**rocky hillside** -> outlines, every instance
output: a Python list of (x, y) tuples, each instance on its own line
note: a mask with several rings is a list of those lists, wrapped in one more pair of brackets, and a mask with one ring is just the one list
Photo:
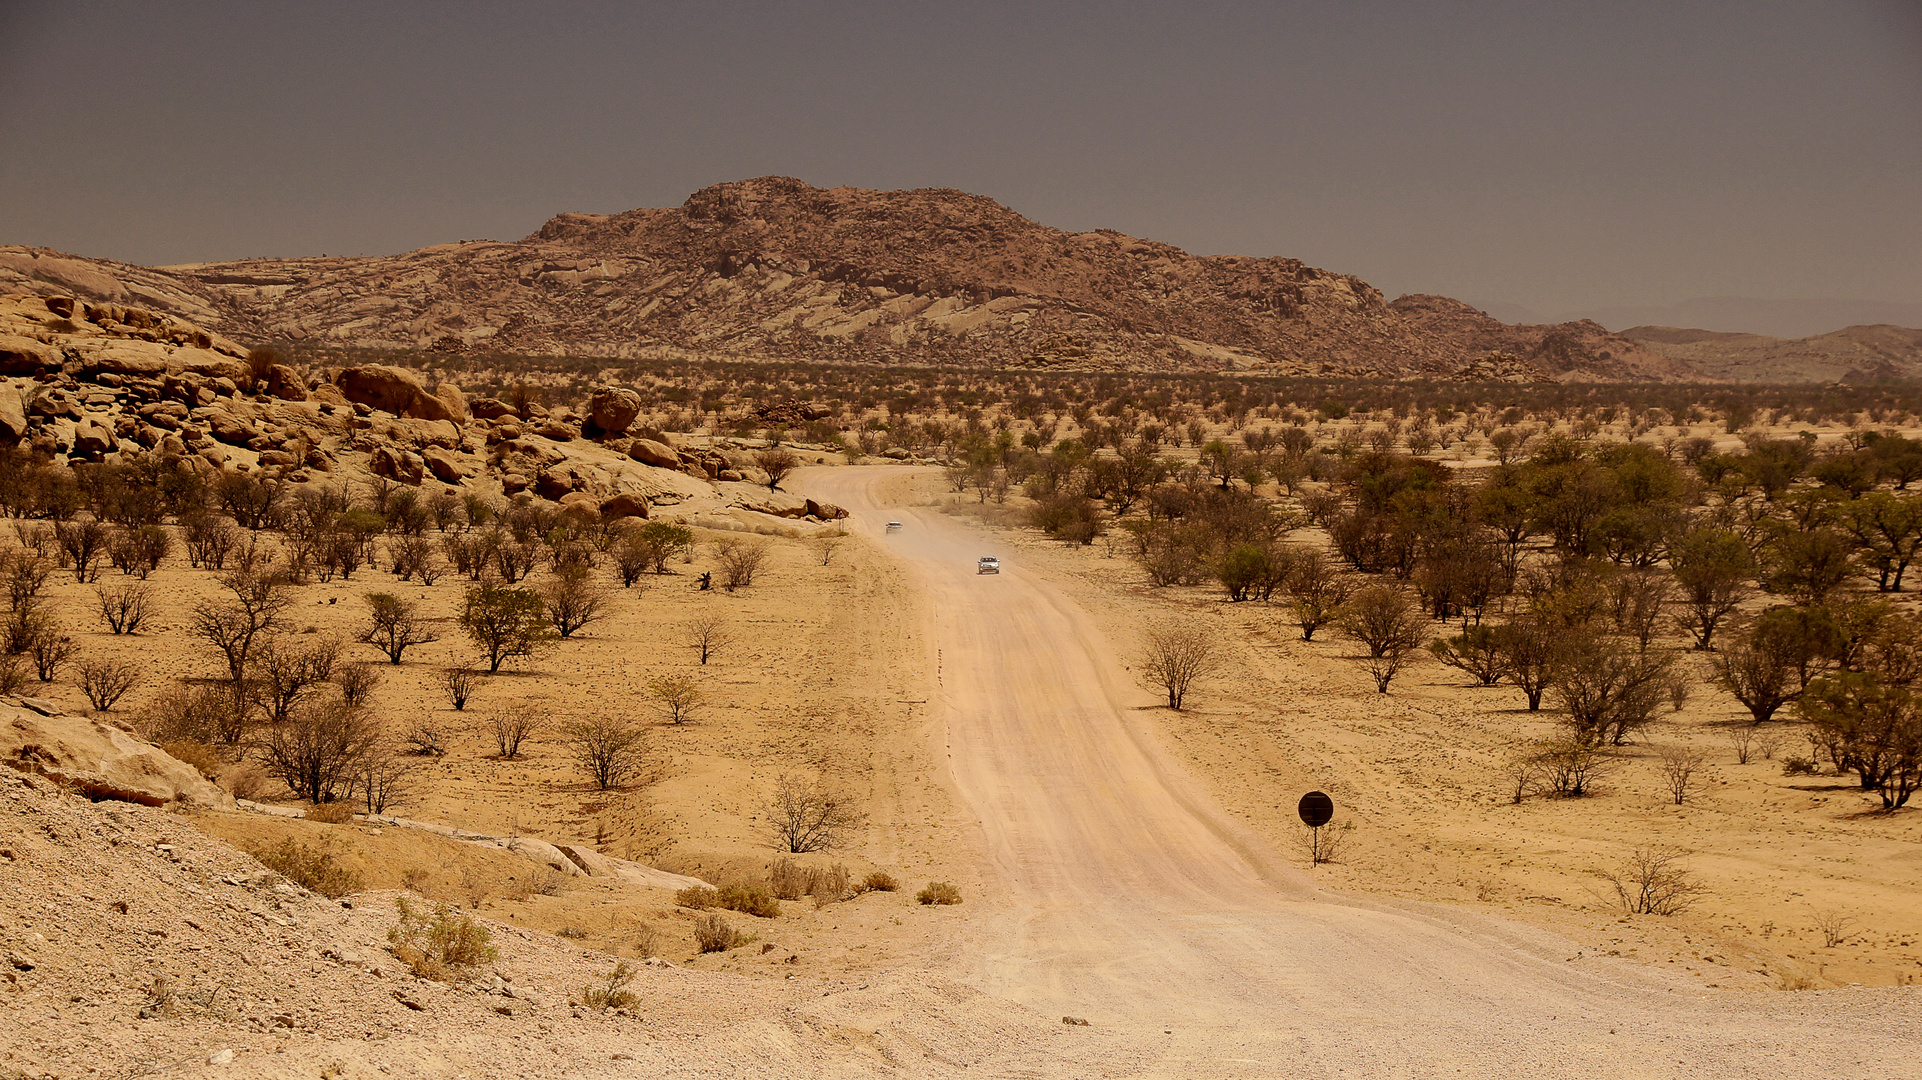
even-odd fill
[(180, 318), (143, 309), (57, 296), (0, 295), (0, 446), (18, 446), (42, 457), (98, 462), (120, 452), (149, 450), (207, 472), (255, 472), (301, 482), (334, 473), (419, 484), (430, 478), (441, 486), (490, 497), (525, 492), (566, 505), (583, 504), (610, 518), (654, 516), (659, 507), (690, 523), (748, 531), (800, 532), (839, 515), (838, 509), (769, 489), (748, 448), (727, 439), (688, 440), (678, 447), (658, 431), (629, 434), (641, 407), (632, 390), (598, 386), (579, 407), (528, 405), (521, 413), (496, 399), (471, 397), (447, 381), (430, 389), (411, 371), (376, 364), (344, 368), (328, 379), (304, 374)]
[(1256, 371), (1389, 377), (1655, 379), (1693, 378), (1688, 365), (1588, 324), (1510, 327), (1455, 301), (1416, 295), (1392, 303), (1361, 279), (1282, 258), (1206, 257), (1108, 230), (1074, 234), (1036, 223), (986, 198), (952, 190), (817, 189), (794, 179), (771, 177), (707, 187), (677, 207), (613, 215), (562, 214), (522, 241), (451, 243), (389, 257), (281, 259), (145, 268), (34, 249), (0, 247), (0, 288), (135, 305), (174, 314), (245, 342), (314, 341), (379, 348), (640, 357), (675, 348), (717, 357), (1047, 368)]
[(1451, 343), (1462, 353), (1508, 358), (1506, 363), (1538, 369), (1564, 381), (1610, 381), (1626, 379), (1672, 381), (1697, 379), (1700, 374), (1688, 364), (1588, 320), (1550, 325), (1508, 325), (1462, 302), (1446, 297), (1410, 293), (1399, 298), (1389, 306), (1411, 326), (1430, 339)]
[(1852, 326), (1822, 335), (1797, 339), (1643, 325), (1623, 331), (1620, 336), (1716, 379), (1756, 382), (1836, 382), (1859, 383), (1892, 380), (1912, 380), (1922, 376), (1922, 330), (1886, 325)]

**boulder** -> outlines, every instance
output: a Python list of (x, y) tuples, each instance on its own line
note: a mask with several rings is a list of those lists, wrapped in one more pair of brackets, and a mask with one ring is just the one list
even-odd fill
[(35, 773), (75, 788), (94, 799), (111, 799), (157, 806), (183, 802), (232, 808), (233, 798), (201, 776), (198, 771), (148, 743), (104, 722), (64, 714), (51, 704), (36, 701), (33, 708), (0, 703), (0, 763), (19, 771)]
[(274, 364), (269, 367), (267, 377), (267, 387), (270, 394), (279, 399), (291, 401), (303, 401), (308, 399), (309, 395), (303, 381), (295, 369), (285, 364)]
[(403, 369), (384, 365), (362, 365), (340, 371), (334, 383), (348, 402), (393, 414), (432, 421), (464, 422), (467, 411), (456, 387), (451, 390), (450, 400), (429, 393), (414, 374)]
[(0, 386), (0, 440), (15, 442), (25, 437), (28, 431), (23, 401), (19, 391), (10, 386)]
[(450, 382), (443, 381), (435, 388), (434, 395), (446, 408), (449, 415), (447, 419), (457, 425), (463, 425), (469, 422), (471, 415), (465, 396), (457, 385)]
[(533, 488), (535, 494), (545, 499), (557, 501), (576, 490), (573, 481), (573, 477), (568, 474), (543, 471), (534, 479)]
[(45, 370), (59, 368), (62, 361), (60, 351), (52, 346), (16, 334), (0, 334), (0, 375), (33, 375)]
[(612, 861), (590, 848), (574, 844), (556, 844), (557, 849), (586, 875), (594, 877), (616, 877), (615, 865)]
[(834, 504), (807, 499), (808, 515), (826, 521), (842, 519), (848, 517), (848, 511)]
[(399, 416), (405, 414), (416, 399), (427, 396), (424, 387), (412, 373), (399, 368), (383, 365), (362, 365), (342, 370), (336, 377), (335, 384), (350, 403), (361, 404)]
[(515, 837), (506, 841), (504, 846), (508, 850), (517, 853), (539, 865), (547, 867), (557, 872), (571, 876), (581, 876), (584, 872), (554, 845), (544, 841), (526, 837)]
[(679, 469), (682, 463), (679, 453), (674, 449), (654, 440), (644, 439), (634, 439), (627, 448), (627, 455), (634, 460), (649, 465), (672, 469)]
[(622, 492), (607, 497), (599, 502), (599, 511), (603, 519), (636, 518), (648, 518), (650, 511), (650, 505), (646, 498), (632, 492)]
[(259, 433), (250, 425), (224, 409), (209, 410), (204, 419), (213, 438), (234, 445), (245, 445)]
[(118, 450), (118, 439), (113, 431), (96, 418), (88, 417), (76, 424), (73, 437), (73, 452), (92, 459)]
[(477, 419), (496, 420), (517, 415), (514, 409), (506, 403), (494, 398), (478, 398), (468, 405), (472, 416)]
[(639, 414), (642, 404), (640, 397), (634, 392), (625, 388), (605, 385), (596, 387), (591, 391), (588, 401), (588, 423), (606, 435), (619, 435), (625, 432)]
[(466, 475), (456, 455), (445, 449), (438, 447), (427, 447), (420, 451), (420, 455), (428, 470), (439, 480), (445, 483), (457, 485), (463, 482)]
[(420, 455), (390, 446), (378, 446), (370, 453), (368, 467), (373, 474), (416, 486), (425, 478), (425, 464)]
[(809, 515), (809, 503), (806, 499), (783, 492), (744, 485), (729, 485), (730, 504), (748, 510), (779, 517), (800, 518)]
[(550, 420), (542, 424), (535, 433), (556, 442), (569, 442), (581, 433), (570, 424), (560, 420)]

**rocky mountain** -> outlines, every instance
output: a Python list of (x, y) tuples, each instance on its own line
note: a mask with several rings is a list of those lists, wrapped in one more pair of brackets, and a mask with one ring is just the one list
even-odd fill
[(519, 242), (463, 241), (385, 257), (267, 259), (149, 268), (28, 248), (0, 248), (0, 290), (60, 294), (171, 313), (246, 343), (310, 341), (384, 349), (644, 357), (675, 349), (715, 357), (902, 364), (1161, 370), (1244, 370), (1270, 373), (1495, 379), (1699, 379), (1687, 358), (1584, 321), (1550, 326), (1511, 326), (1447, 297), (1405, 296), (1392, 303), (1365, 281), (1284, 258), (1201, 256), (1106, 229), (1076, 234), (1040, 225), (987, 198), (953, 190), (819, 189), (790, 178), (769, 177), (708, 187), (676, 207), (608, 215), (561, 214)]
[(1642, 325), (1623, 331), (1621, 336), (1718, 380), (1770, 382), (1866, 382), (1922, 378), (1922, 330), (1886, 325), (1864, 325), (1799, 339)]
[(1411, 326), (1433, 340), (1447, 342), (1462, 353), (1510, 357), (1564, 381), (1689, 380), (1700, 376), (1687, 364), (1587, 320), (1552, 325), (1517, 325), (1504, 323), (1460, 301), (1435, 295), (1407, 294), (1397, 299), (1389, 306)]

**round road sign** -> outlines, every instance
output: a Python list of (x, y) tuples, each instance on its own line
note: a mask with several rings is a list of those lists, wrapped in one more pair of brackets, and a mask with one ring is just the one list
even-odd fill
[(1332, 799), (1326, 794), (1318, 790), (1309, 792), (1302, 797), (1298, 806), (1298, 812), (1301, 819), (1308, 826), (1318, 828), (1328, 823), (1332, 818), (1334, 810)]

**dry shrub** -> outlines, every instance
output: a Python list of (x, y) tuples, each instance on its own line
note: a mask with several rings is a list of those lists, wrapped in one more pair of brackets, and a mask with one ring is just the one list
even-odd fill
[(843, 899), (852, 893), (849, 873), (844, 865), (837, 863), (829, 867), (808, 867), (784, 858), (775, 861), (769, 868), (770, 887), (777, 898), (784, 900), (797, 900), (806, 895), (828, 901)]
[(140, 669), (132, 663), (99, 659), (89, 659), (79, 663), (77, 683), (95, 710), (108, 711), (140, 681)]
[(168, 755), (192, 767), (206, 779), (213, 780), (225, 764), (219, 752), (206, 744), (190, 740), (176, 740), (162, 744), (160, 748)]
[(437, 905), (432, 920), (415, 910), (405, 895), (397, 898), (398, 921), (389, 931), (390, 952), (418, 976), (450, 982), (462, 971), (496, 959), (499, 953), (490, 945), (491, 933), (468, 916), (454, 913), (445, 905)]
[(638, 955), (643, 958), (658, 956), (660, 937), (659, 929), (651, 922), (644, 922), (635, 927), (634, 947)]
[(583, 987), (577, 998), (577, 1003), (598, 1012), (632, 1006), (639, 1000), (624, 988), (635, 979), (636, 971), (628, 961), (622, 959), (601, 982)]
[(780, 914), (780, 903), (765, 886), (735, 882), (722, 886), (716, 893), (715, 906), (736, 911), (756, 917), (773, 918)]
[(783, 858), (776, 861), (769, 866), (769, 883), (774, 895), (782, 900), (795, 900), (808, 893), (808, 869), (790, 859)]
[(962, 903), (960, 891), (952, 883), (931, 881), (917, 893), (915, 898), (921, 905), (950, 905)]
[(258, 765), (246, 764), (234, 770), (227, 776), (225, 783), (229, 791), (236, 799), (254, 801), (267, 792), (272, 779)]
[(1619, 900), (1630, 914), (1674, 915), (1686, 910), (1699, 896), (1702, 888), (1693, 882), (1691, 874), (1679, 863), (1684, 854), (1678, 850), (1662, 848), (1645, 848), (1634, 851), (1619, 872), (1600, 875), (1612, 885)]
[(815, 899), (817, 906), (844, 899), (853, 894), (849, 873), (843, 864), (837, 863), (825, 868), (815, 868), (810, 871), (806, 893)]
[(546, 896), (558, 896), (566, 892), (570, 884), (569, 875), (550, 868), (543, 868), (536, 871), (530, 882), (535, 893)]
[(718, 914), (709, 914), (697, 920), (694, 925), (695, 939), (700, 952), (705, 953), (724, 951), (745, 943), (748, 939)]
[(312, 805), (302, 815), (303, 819), (328, 824), (348, 824), (354, 819), (353, 803), (346, 800), (336, 800)]
[(705, 910), (718, 905), (718, 890), (703, 886), (695, 886), (676, 891), (675, 898), (677, 905), (698, 910)]
[(883, 871), (876, 870), (868, 874), (861, 883), (861, 891), (878, 891), (891, 892), (896, 891), (899, 887), (897, 880), (887, 873)]
[(336, 864), (331, 853), (322, 849), (309, 847), (287, 837), (274, 847), (250, 853), (263, 865), (292, 882), (319, 895), (334, 899), (359, 891), (364, 887), (359, 874)]

